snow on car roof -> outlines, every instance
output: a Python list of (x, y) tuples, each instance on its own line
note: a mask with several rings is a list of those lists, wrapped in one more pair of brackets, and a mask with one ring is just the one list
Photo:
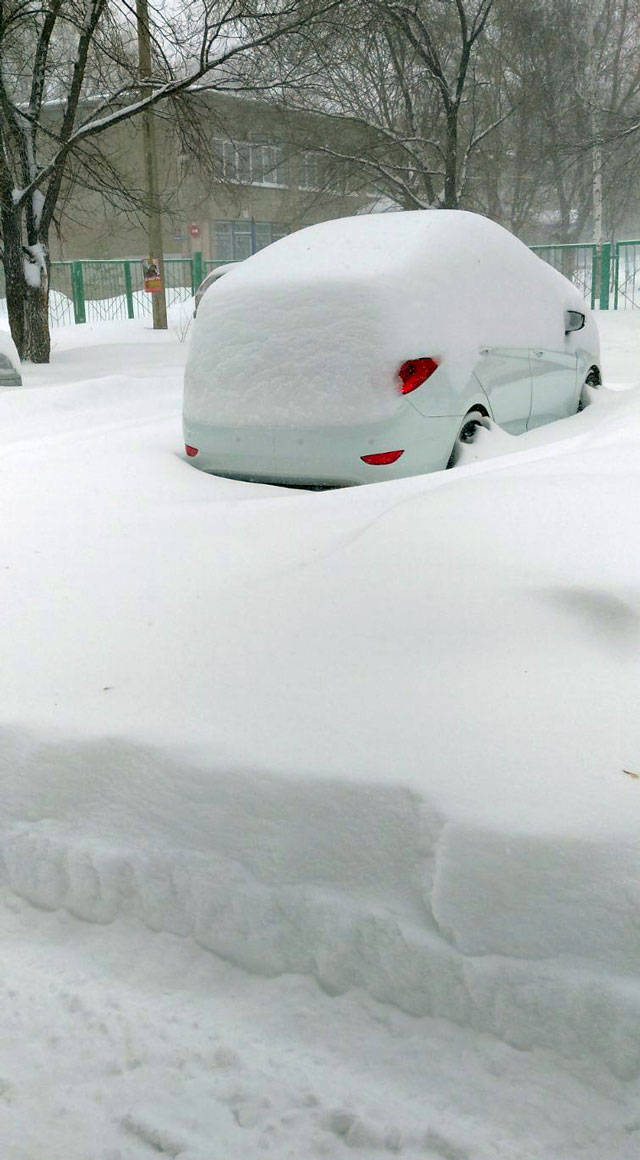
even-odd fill
[[(563, 309), (585, 309), (579, 290), (506, 229), (481, 215), (459, 210), (422, 210), (341, 218), (313, 225), (282, 239), (244, 261), (231, 280), (223, 279), (214, 301), (238, 301), (251, 285), (269, 284), (271, 293), (299, 283), (336, 288), (346, 285), (368, 295), (388, 320), (388, 332), (394, 327), (402, 342), (424, 334), (426, 308), (430, 313), (430, 332), (436, 332), (442, 346), (519, 345), (550, 340), (549, 328), (558, 342), (564, 335)], [(295, 326), (295, 310), (290, 319)]]
[[(441, 360), (452, 382), (467, 384), (483, 347), (564, 349), (564, 312), (567, 307), (587, 311), (578, 290), (510, 233), (489, 219), (464, 211), (433, 210), (364, 215), (325, 222), (287, 236), (248, 259), (204, 297), (195, 323), (185, 379), (185, 415), (222, 425), (338, 425), (371, 422), (390, 417), (400, 405), (394, 388), (398, 367), (406, 359), (427, 355)], [(598, 351), (595, 327), (583, 335), (589, 350)]]
[(316, 274), (324, 273), (360, 277), (389, 273), (402, 267), (414, 269), (417, 265), (430, 274), (450, 273), (452, 261), (460, 260), (472, 266), (481, 261), (503, 262), (508, 255), (515, 255), (515, 260), (535, 266), (538, 260), (526, 246), (501, 226), (481, 215), (459, 210), (419, 210), (380, 214), (369, 214), (331, 220), (310, 226), (287, 236), (261, 251), (243, 266), (243, 276), (252, 278), (267, 275), (308, 276), (311, 267)]

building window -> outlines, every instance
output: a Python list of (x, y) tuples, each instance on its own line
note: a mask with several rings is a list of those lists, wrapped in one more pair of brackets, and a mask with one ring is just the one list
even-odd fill
[(298, 185), (301, 190), (316, 191), (320, 189), (319, 157), (317, 153), (305, 152), (300, 155), (298, 159)]
[(214, 223), (215, 244), (216, 248), (214, 261), (240, 261), (284, 236), (287, 232), (284, 226), (276, 223), (264, 222), (254, 222), (245, 219), (237, 221), (218, 221)]
[(222, 139), (215, 139), (214, 144), (222, 178), (233, 183), (286, 188), (288, 184), (284, 155), (284, 149), (282, 145), (248, 142), (233, 142)]
[(306, 151), (300, 154), (297, 159), (297, 166), (298, 188), (302, 191), (311, 191), (338, 194), (344, 193), (345, 179), (345, 170), (344, 163), (337, 161), (322, 153)]
[(253, 184), (284, 186), (288, 185), (284, 159), (284, 150), (282, 146), (270, 144), (251, 145), (253, 172)]

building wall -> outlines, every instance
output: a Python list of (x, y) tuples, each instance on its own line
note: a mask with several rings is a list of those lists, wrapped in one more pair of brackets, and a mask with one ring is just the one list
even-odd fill
[[(369, 198), (345, 190), (345, 183), (335, 173), (328, 178), (325, 159), (316, 152), (322, 127), (313, 117), (286, 116), (260, 101), (218, 96), (200, 100), (181, 128), (167, 109), (155, 118), (163, 219), (165, 257), (186, 257), (199, 250), (205, 260), (225, 261), (240, 258), (281, 235), (311, 223), (354, 213)], [(122, 199), (89, 188), (85, 174), (68, 193), (58, 235), (51, 237), (52, 258), (143, 258), (148, 250), (144, 212), (134, 206), (123, 208)], [(111, 168), (121, 183), (137, 197), (144, 198), (144, 183), (141, 122), (135, 118), (100, 138), (105, 174)]]

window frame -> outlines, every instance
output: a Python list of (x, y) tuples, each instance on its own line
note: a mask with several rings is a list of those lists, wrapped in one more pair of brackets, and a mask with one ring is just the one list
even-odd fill
[(222, 179), (240, 185), (250, 185), (255, 187), (288, 189), (291, 183), (287, 171), (284, 144), (276, 142), (259, 142), (215, 137), (214, 147), (221, 164)]
[[(319, 192), (321, 188), (320, 182), (319, 159), (320, 155), (317, 151), (305, 150), (299, 154), (298, 159), (297, 175), (298, 181), (298, 189), (304, 192)], [(315, 183), (310, 183), (307, 179), (306, 173), (303, 181), (301, 170), (304, 165), (305, 171), (311, 162), (315, 170)]]
[[(265, 248), (286, 235), (288, 231), (281, 222), (259, 221), (243, 218), (239, 219), (216, 219), (211, 222), (212, 231), (216, 241), (216, 253), (212, 260), (218, 262), (230, 262), (241, 261)], [(258, 237), (258, 230), (263, 238), (268, 231), (269, 240), (252, 250), (252, 241)], [(241, 242), (246, 240), (248, 236), (249, 242), (249, 253), (240, 254)], [(219, 253), (219, 241), (224, 237), (226, 254)]]

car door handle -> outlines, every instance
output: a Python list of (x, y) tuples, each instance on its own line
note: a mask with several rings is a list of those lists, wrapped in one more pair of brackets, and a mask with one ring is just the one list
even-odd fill
[(540, 358), (544, 356), (544, 351), (535, 351), (533, 352), (536, 358)]

